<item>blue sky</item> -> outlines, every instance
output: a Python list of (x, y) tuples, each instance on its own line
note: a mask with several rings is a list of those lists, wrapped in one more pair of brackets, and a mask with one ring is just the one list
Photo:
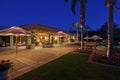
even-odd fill
[[(26, 24), (38, 23), (54, 27), (66, 30), (69, 30), (70, 26), (73, 21), (78, 22), (80, 21), (79, 14), (79, 5), (77, 5), (76, 11), (76, 15), (74, 16), (71, 11), (70, 6), (70, 2), (66, 4), (64, 0), (1, 0), (0, 5), (0, 26), (20, 26)], [(106, 0), (88, 0), (88, 2), (86, 10), (86, 24), (89, 25), (92, 30), (96, 30), (96, 29), (100, 28), (100, 27), (103, 23), (107, 21), (108, 17), (108, 11), (106, 6), (104, 5), (105, 1)], [(114, 22), (115, 22), (120, 25), (120, 11), (115, 10), (114, 17)], [(120, 0), (117, 0), (118, 4), (117, 2), (118, 6), (120, 4)]]

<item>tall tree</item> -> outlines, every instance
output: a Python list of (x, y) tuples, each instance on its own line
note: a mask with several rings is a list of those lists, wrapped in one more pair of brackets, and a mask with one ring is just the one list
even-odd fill
[(108, 26), (107, 39), (108, 40), (107, 43), (107, 56), (109, 59), (110, 60), (114, 59), (113, 58), (113, 54), (114, 42), (113, 31), (114, 33), (113, 28), (113, 23), (114, 13), (113, 15), (114, 11), (113, 13), (114, 9), (114, 5), (116, 4), (116, 0), (106, 0), (106, 3), (105, 1), (107, 8), (108, 6)]
[(80, 23), (76, 22), (72, 22), (72, 24), (70, 28), (70, 32), (72, 32), (75, 27), (76, 29), (76, 34), (77, 42), (79, 42), (79, 35)]
[[(72, 12), (75, 14), (75, 11), (76, 5), (79, 1), (80, 3), (80, 20), (81, 34), (81, 49), (84, 50), (84, 40), (83, 42), (84, 32), (85, 20), (85, 16), (86, 6), (87, 0), (72, 0), (71, 7)], [(70, 0), (65, 0), (67, 2)]]
[(87, 24), (84, 28), (84, 30), (86, 34), (87, 38), (89, 35), (89, 33), (88, 33), (90, 29), (90, 26), (88, 25)]
[[(99, 27), (101, 28), (97, 30), (102, 38), (107, 39), (107, 35), (106, 32), (107, 34), (108, 22), (105, 22), (104, 24)], [(120, 29), (116, 23), (113, 23), (114, 35), (114, 42), (115, 40), (118, 41), (120, 37), (119, 37), (118, 33), (119, 35), (120, 31), (119, 33)]]
[(74, 23), (74, 24), (76, 28), (77, 38), (77, 42), (79, 42), (79, 34), (80, 24), (77, 22)]

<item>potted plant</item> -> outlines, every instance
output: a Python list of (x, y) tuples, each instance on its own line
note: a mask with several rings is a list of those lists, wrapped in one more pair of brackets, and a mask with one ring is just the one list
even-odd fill
[(8, 71), (12, 66), (13, 68), (13, 62), (12, 62), (9, 60), (0, 60), (0, 80), (7, 80), (7, 75)]

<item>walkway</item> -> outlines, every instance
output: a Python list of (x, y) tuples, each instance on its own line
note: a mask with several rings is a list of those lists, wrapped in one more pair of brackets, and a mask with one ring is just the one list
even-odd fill
[(34, 49), (26, 49), (22, 47), (19, 47), (18, 49), (18, 53), (16, 57), (15, 48), (8, 48), (10, 47), (6, 48), (7, 47), (3, 48), (0, 48), (1, 53), (0, 54), (0, 60), (3, 59), (8, 60), (8, 59), (12, 61), (13, 61), (14, 65), (13, 69), (9, 70), (8, 80), (11, 80), (31, 70), (38, 67), (51, 61), (67, 53), (72, 51), (77, 48), (78, 48), (78, 46), (72, 45), (64, 45), (60, 47), (58, 46), (51, 48), (45, 48), (37, 47)]

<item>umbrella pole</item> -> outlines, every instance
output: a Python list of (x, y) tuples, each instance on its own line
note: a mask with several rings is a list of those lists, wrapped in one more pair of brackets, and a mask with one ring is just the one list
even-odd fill
[(16, 57), (17, 55), (18, 46), (17, 43), (17, 34), (16, 36)]
[(94, 49), (96, 50), (97, 41), (95, 39), (94, 42)]
[(88, 44), (88, 38), (87, 40), (87, 46)]

